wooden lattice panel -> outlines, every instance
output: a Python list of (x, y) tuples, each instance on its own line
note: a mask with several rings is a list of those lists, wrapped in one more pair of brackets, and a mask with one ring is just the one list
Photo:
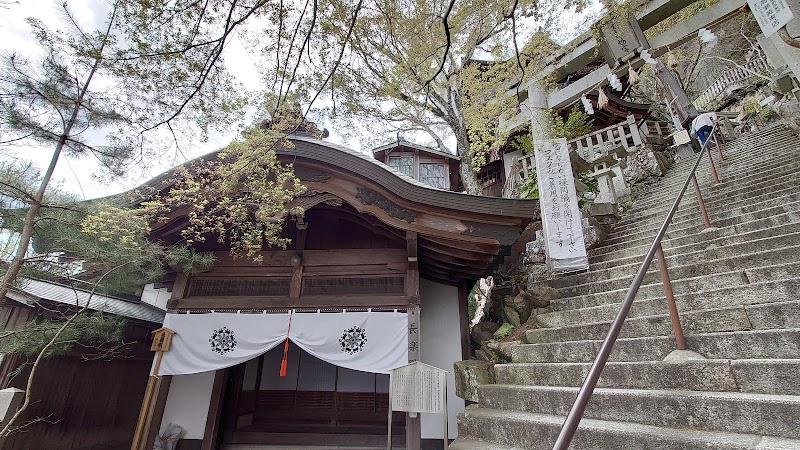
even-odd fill
[(289, 410), (294, 408), (296, 391), (292, 390), (271, 390), (267, 391), (260, 391), (258, 397), (257, 410)]
[(374, 412), (376, 407), (375, 400), (375, 393), (369, 392), (365, 393), (347, 392), (339, 392), (337, 395), (337, 401), (336, 403), (337, 411), (349, 411), (370, 412)]
[(326, 277), (324, 278), (305, 278), (303, 281), (303, 295), (340, 295), (363, 294), (403, 294), (405, 287), (405, 277), (361, 277), (357, 278), (353, 277)]
[(296, 400), (295, 404), (297, 409), (333, 409), (335, 406), (335, 391), (296, 391)]
[(189, 296), (281, 296), (289, 294), (290, 279), (197, 279), (192, 281), (190, 289)]

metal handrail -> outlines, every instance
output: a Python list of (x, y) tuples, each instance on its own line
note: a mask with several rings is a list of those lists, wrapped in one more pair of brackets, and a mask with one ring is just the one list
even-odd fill
[[(696, 187), (695, 173), (711, 139), (715, 134), (717, 127), (715, 123), (697, 158), (679, 193), (656, 235), (623, 300), (619, 310), (606, 336), (572, 407), (553, 446), (553, 450), (566, 450), (572, 440), (603, 369), (606, 363), (644, 278), (657, 252), (661, 253), (661, 242), (667, 230), (690, 183), (694, 180)], [(698, 200), (702, 206), (701, 196)], [(701, 206), (702, 210), (706, 209)]]

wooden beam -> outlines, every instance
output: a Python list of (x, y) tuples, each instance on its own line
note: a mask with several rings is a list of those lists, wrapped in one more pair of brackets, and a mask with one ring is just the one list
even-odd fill
[(468, 308), (468, 298), (471, 286), (470, 282), (466, 280), (461, 280), (458, 287), (459, 319), (461, 341), (462, 359), (465, 360), (469, 360), (471, 355), (470, 334), (469, 324), (470, 320)]
[(420, 263), (423, 268), (433, 267), (438, 268), (448, 273), (470, 274), (479, 277), (485, 272), (487, 267), (470, 267), (445, 263), (429, 257), (420, 257)]
[(478, 261), (482, 261), (491, 262), (494, 257), (494, 253), (489, 254), (485, 253), (469, 251), (454, 247), (443, 245), (439, 243), (420, 238), (419, 242), (420, 252), (424, 249), (430, 251), (457, 258), (463, 258)]
[(303, 224), (306, 225), (301, 229), (299, 224), (297, 234), (295, 241), (295, 255), (290, 256), (290, 261), (296, 261), (295, 257), (299, 258), (299, 264), (292, 263), (293, 270), (290, 285), (290, 298), (298, 298), (301, 296), (303, 275), (303, 268), (304, 264), (303, 257), (307, 233), (307, 224)]
[(427, 260), (432, 260), (437, 261), (443, 264), (451, 265), (457, 267), (463, 267), (476, 268), (484, 270), (493, 262), (491, 261), (484, 261), (477, 259), (459, 258), (439, 253), (426, 249), (421, 248), (419, 253), (421, 257), (423, 257)]
[(426, 241), (432, 242), (444, 246), (456, 249), (492, 255), (496, 254), (499, 250), (499, 244), (495, 243), (482, 243), (462, 241), (438, 237), (425, 235)]
[(410, 303), (419, 304), (419, 269), (418, 262), (417, 239), (417, 233), (413, 231), (408, 231), (406, 236), (407, 246), (407, 255), (408, 265), (405, 282), (406, 282), (405, 291), (407, 296), (411, 299)]
[(170, 307), (171, 310), (216, 309), (258, 309), (281, 308), (305, 308), (370, 307), (403, 307), (410, 303), (410, 298), (404, 294), (361, 294), (357, 295), (340, 295), (334, 296), (324, 295), (302, 296), (296, 299), (286, 296), (275, 297), (257, 296), (231, 296), (205, 297), (197, 296), (173, 301)]
[(422, 278), (441, 284), (456, 287), (458, 287), (458, 284), (461, 280), (461, 278), (443, 278), (439, 276), (432, 275), (429, 273), (420, 274)]
[(162, 421), (168, 395), (172, 379), (172, 375), (166, 375), (160, 377), (157, 389), (155, 401), (149, 423), (146, 438), (144, 441), (144, 449), (153, 449), (156, 437), (160, 431), (160, 426)]
[(432, 266), (423, 264), (421, 268), (421, 276), (432, 276), (437, 277), (444, 280), (450, 280), (448, 284), (457, 285), (458, 280), (464, 278), (474, 278), (474, 276), (470, 276), (451, 270), (447, 270)]
[(229, 368), (216, 370), (213, 384), (212, 391), (202, 443), (201, 450), (213, 450), (217, 448), (217, 439), (220, 427), (220, 415), (223, 403), (225, 387), (229, 373)]
[[(303, 250), (303, 262), (306, 267), (315, 266), (334, 266), (352, 264), (384, 264), (392, 262), (401, 262), (406, 261), (407, 253), (405, 249), (333, 249), (329, 250)], [(216, 261), (215, 268), (222, 267), (291, 267), (291, 257), (295, 255), (296, 250), (278, 250), (259, 252), (264, 261), (256, 263), (244, 258), (235, 259), (226, 252), (215, 252)], [(213, 271), (202, 275), (213, 274)]]
[[(419, 361), (420, 357), (420, 309), (418, 304), (410, 304), (407, 311), (409, 327), (409, 332), (408, 341), (409, 345), (408, 352), (408, 358), (409, 362)], [(413, 418), (408, 412), (406, 415), (406, 450), (421, 450), (421, 428), (420, 415), (418, 414)]]

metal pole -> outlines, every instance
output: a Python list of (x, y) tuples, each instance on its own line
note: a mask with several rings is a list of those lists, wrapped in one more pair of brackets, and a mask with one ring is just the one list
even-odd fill
[(712, 135), (711, 135), (714, 139), (715, 144), (717, 149), (718, 150), (721, 162), (724, 162), (725, 160), (723, 153), (720, 146), (718, 137), (719, 133), (712, 131)]
[(388, 420), (387, 443), (387, 450), (391, 450), (392, 446), (392, 420), (393, 412), (392, 408), (393, 390), (393, 382), (392, 384), (393, 371), (390, 375), (389, 393), (388, 416)]
[[(610, 327), (607, 335), (603, 342), (581, 387), (570, 411), (553, 446), (553, 450), (567, 450), (581, 420), (582, 416), (623, 325), (635, 297), (653, 260), (668, 227), (676, 212), (690, 181), (691, 177), (687, 177), (656, 235), (625, 296), (618, 312)], [(702, 149), (689, 173), (694, 174), (703, 157)]]
[(694, 187), (696, 196), (701, 214), (704, 220), (705, 228), (710, 228), (711, 225), (704, 202), (698, 183), (694, 174), (693, 173), (691, 177)]
[(711, 150), (708, 145), (707, 146), (708, 141), (706, 141), (706, 145), (704, 145), (707, 151), (708, 156), (710, 161), (711, 169), (716, 183), (720, 183), (720, 180), (712, 157)]
[(667, 303), (669, 310), (670, 317), (673, 327), (676, 343), (677, 350), (686, 350), (686, 345), (674, 297), (674, 294), (671, 283), (666, 262), (661, 244), (659, 242), (656, 252), (658, 260), (658, 264), (664, 288)]
[(443, 377), (444, 381), (444, 391), (443, 400), (444, 412), (443, 410), (444, 416), (444, 447), (443, 445), (444, 450), (448, 450), (449, 446), (449, 435), (448, 424), (449, 414), (447, 404), (447, 379), (446, 375)]

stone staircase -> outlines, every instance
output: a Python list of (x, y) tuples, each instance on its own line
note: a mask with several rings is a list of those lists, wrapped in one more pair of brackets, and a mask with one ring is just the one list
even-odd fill
[[(800, 243), (800, 193), (797, 188), (800, 169), (800, 138), (780, 126), (742, 137), (724, 147), (726, 162), (717, 164), (722, 183), (714, 186), (707, 159), (702, 162), (697, 176), (714, 229), (704, 231), (691, 185), (662, 243), (688, 347), (708, 359), (664, 359), (676, 348), (658, 269), (654, 262), (647, 274), (570, 448), (575, 449), (800, 449)], [(590, 271), (546, 282), (561, 291), (564, 297), (552, 303), (552, 312), (537, 316), (542, 327), (527, 332), (527, 344), (512, 348), (512, 363), (495, 366), (496, 384), (479, 387), (479, 404), (471, 406), (459, 417), (459, 438), (449, 447), (454, 450), (551, 449), (564, 419), (634, 275), (695, 159), (680, 161), (663, 179), (641, 194), (629, 212), (616, 226), (603, 245), (590, 255)]]

